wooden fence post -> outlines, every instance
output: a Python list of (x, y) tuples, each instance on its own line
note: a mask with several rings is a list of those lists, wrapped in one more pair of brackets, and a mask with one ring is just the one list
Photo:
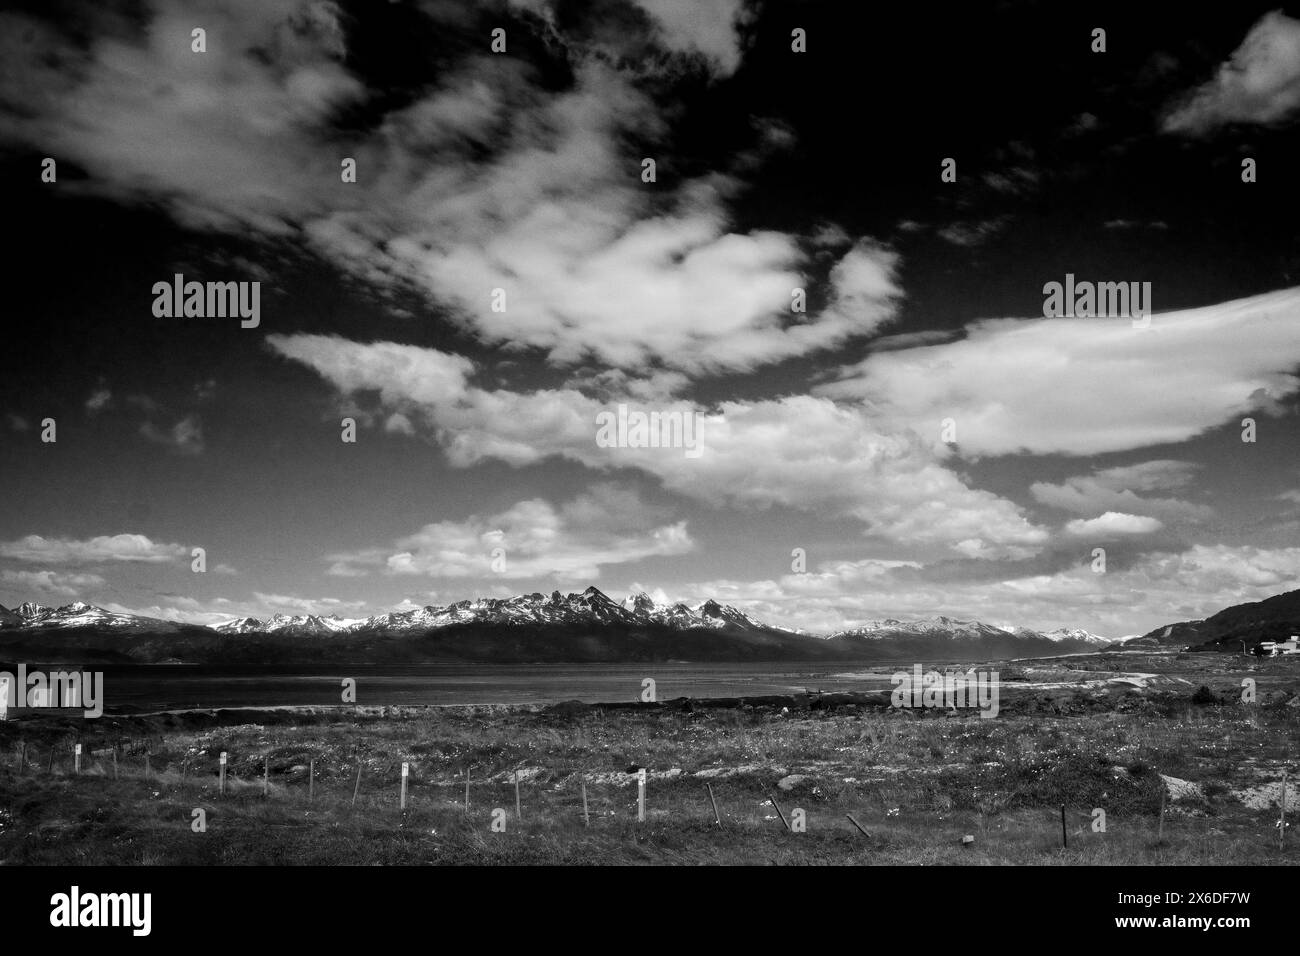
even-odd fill
[(79, 774), (81, 769), (82, 744), (79, 742), (74, 744), (74, 774)]
[(400, 801), (400, 808), (404, 813), (406, 809), (408, 779), (409, 773), (409, 762), (403, 762), (401, 766)]
[(517, 820), (521, 819), (521, 809), (520, 786), (518, 771), (517, 767), (514, 771), (514, 782), (516, 802), (516, 818)]
[(226, 790), (227, 759), (227, 752), (223, 751), (219, 753), (219, 793), (224, 795)]
[(787, 831), (792, 830), (783, 812), (773, 797), (765, 792), (765, 795), (776, 810), (776, 811)]
[(1284, 767), (1282, 779), (1280, 800), (1279, 839), (1279, 848), (1284, 850), (1285, 846), (1286, 815), (1287, 803), (1287, 771)]
[(646, 802), (646, 793), (647, 771), (643, 766), (639, 771), (638, 776), (638, 823), (645, 822)]
[(581, 780), (581, 789), (583, 806), (584, 826), (589, 827), (589, 818), (587, 794), (585, 776)]

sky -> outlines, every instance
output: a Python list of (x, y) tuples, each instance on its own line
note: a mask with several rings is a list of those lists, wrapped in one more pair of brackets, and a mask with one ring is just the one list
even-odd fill
[[(1294, 589), (1300, 566), (1300, 186), (1300, 10), (1269, 4), (984, 3), (902, 6), (697, 0), (304, 2), (300, 0), (135, 0), (129, 3), (17, 2), (0, 13), (0, 163), (8, 238), (0, 401), (0, 604), (87, 602), (115, 610), (207, 624), (274, 613), (367, 614), (468, 598), (587, 588), (693, 603), (712, 597), (773, 623), (823, 633), (882, 618), (950, 617), (1041, 629), (1080, 627), (1115, 638)], [(257, 319), (162, 309), (155, 285), (257, 282)], [(699, 451), (603, 442), (598, 423), (619, 408), (694, 423)], [(1047, 315), (1047, 285), (1136, 282), (1129, 315)]]

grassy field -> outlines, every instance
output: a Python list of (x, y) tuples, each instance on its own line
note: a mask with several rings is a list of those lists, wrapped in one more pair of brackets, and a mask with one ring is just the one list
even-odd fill
[[(9, 864), (1016, 864), (1300, 864), (1300, 829), (1278, 847), (1282, 770), (1289, 769), (1288, 804), (1300, 821), (1300, 787), (1293, 748), (1300, 739), (1300, 668), (1295, 663), (1203, 655), (1107, 655), (1003, 666), (1000, 716), (891, 708), (884, 695), (808, 696), (706, 705), (405, 708), (350, 707), (106, 717), (86, 722), (44, 716), (0, 723), (0, 859)], [(647, 820), (637, 822), (636, 766), (647, 767)], [(1242, 676), (1258, 681), (1259, 703), (1240, 703)], [(398, 808), (401, 762), (410, 763), (407, 811)], [(227, 793), (218, 793), (218, 755), (229, 753)], [(790, 833), (770, 798), (790, 820), (801, 810), (806, 830)], [(82, 772), (73, 773), (72, 742), (83, 744)], [(1105, 832), (1092, 828), (1096, 808), (1105, 810)], [(195, 833), (195, 809), (204, 810), (206, 831)], [(722, 825), (716, 823), (706, 784), (716, 797)], [(505, 832), (491, 829), (497, 808)], [(515, 817), (516, 773), (522, 813)]]

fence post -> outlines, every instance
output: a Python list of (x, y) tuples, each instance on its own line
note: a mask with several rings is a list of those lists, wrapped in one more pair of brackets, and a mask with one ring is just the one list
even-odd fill
[(269, 798), (269, 755), (264, 756), (264, 781), (263, 794), (264, 798)]
[(647, 771), (643, 766), (639, 771), (638, 776), (638, 823), (645, 822), (646, 802), (646, 793)]
[(79, 774), (81, 769), (82, 744), (78, 742), (79, 743), (74, 744), (74, 774)]
[(314, 801), (314, 758), (309, 761), (309, 804)]
[(771, 795), (765, 793), (769, 801), (776, 810), (778, 815), (788, 832), (791, 830), (790, 824), (788, 823), (782, 810)]
[(1284, 850), (1285, 844), (1286, 816), (1287, 802), (1287, 771), (1284, 767), (1282, 779), (1280, 801), (1280, 806), (1281, 810), (1279, 824), (1279, 848)]
[(581, 788), (583, 808), (584, 826), (589, 827), (589, 821), (588, 804), (585, 777), (581, 778)]
[(514, 771), (514, 781), (516, 801), (516, 818), (517, 820), (521, 819), (521, 810), (520, 787), (518, 771), (517, 767)]
[(715, 797), (710, 784), (706, 782), (706, 789), (711, 802), (715, 818), (715, 824), (721, 828), (722, 824)]
[(406, 807), (408, 778), (409, 772), (409, 762), (403, 762), (401, 766), (400, 805), (400, 809), (405, 813)]

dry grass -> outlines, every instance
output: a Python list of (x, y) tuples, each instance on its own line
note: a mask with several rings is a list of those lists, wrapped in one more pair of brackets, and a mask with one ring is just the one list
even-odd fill
[[(1300, 839), (1279, 850), (1275, 808), (1249, 809), (1232, 790), (1278, 777), (1300, 735), (1300, 708), (1279, 706), (1192, 706), (1183, 694), (1129, 694), (1081, 714), (1042, 713), (1038, 706), (1011, 706), (996, 720), (880, 708), (793, 711), (759, 708), (687, 712), (653, 709), (562, 714), (525, 708), (409, 708), (382, 716), (341, 709), (309, 718), (263, 713), (259, 723), (229, 723), (229, 717), (163, 730), (138, 718), (105, 719), (85, 741), (83, 772), (74, 776), (63, 728), (25, 720), (0, 727), (0, 860), (17, 864), (529, 864), (533, 863), (878, 864), (1271, 864), (1300, 862)], [(1168, 805), (1160, 840), (1161, 773), (1201, 783), (1205, 799)], [(649, 767), (648, 820), (637, 824), (633, 765)], [(783, 811), (804, 810), (807, 832), (787, 833), (766, 796), (774, 794)], [(397, 807), (401, 762), (411, 763), (408, 811)], [(230, 753), (227, 794), (217, 793), (218, 754)], [(522, 819), (515, 819), (512, 773), (521, 770)], [(724, 825), (715, 826), (705, 781), (718, 798)], [(1094, 807), (1106, 809), (1107, 832), (1090, 829)], [(583, 823), (579, 781), (587, 780), (590, 826)], [(505, 833), (491, 831), (493, 807), (505, 810)], [(470, 813), (463, 808), (465, 767), (471, 767)], [(206, 811), (206, 833), (191, 830), (196, 808)], [(1060, 808), (1066, 805), (1069, 849), (1062, 849)], [(315, 798), (308, 801), (307, 766), (315, 760)], [(805, 775), (787, 791), (775, 786), (787, 774)], [(358, 766), (363, 778), (355, 809), (350, 805)], [(864, 838), (844, 817), (850, 812), (872, 835)], [(269, 758), (269, 795), (263, 796), (262, 767)], [(114, 778), (110, 747), (118, 745), (118, 778)], [(20, 773), (17, 754), (25, 743), (28, 757)], [(147, 747), (152, 773), (143, 775)]]

